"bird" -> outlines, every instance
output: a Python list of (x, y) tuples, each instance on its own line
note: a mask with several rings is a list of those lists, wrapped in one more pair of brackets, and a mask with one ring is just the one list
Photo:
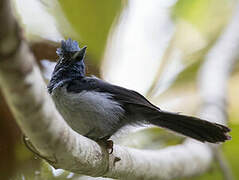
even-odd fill
[(142, 95), (135, 91), (109, 83), (94, 76), (86, 76), (85, 69), (85, 65), (84, 61), (86, 52), (86, 47), (80, 48), (77, 41), (70, 39), (61, 41), (61, 47), (57, 49), (58, 60), (52, 74), (51, 78), (47, 87), (48, 91), (52, 98), (57, 109), (69, 126), (78, 133), (97, 142), (109, 140), (111, 136), (127, 125), (138, 125), (151, 124), (180, 134), (192, 138), (201, 142), (217, 143), (224, 142), (231, 139), (229, 134), (230, 128), (221, 124), (210, 122), (206, 120), (191, 116), (184, 115), (177, 113), (165, 111), (153, 104)]

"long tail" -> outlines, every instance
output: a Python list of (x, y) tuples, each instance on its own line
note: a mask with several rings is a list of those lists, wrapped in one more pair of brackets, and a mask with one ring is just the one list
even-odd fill
[(229, 140), (232, 138), (226, 133), (230, 132), (230, 129), (226, 126), (215, 123), (213, 123), (194, 117), (182, 115), (179, 114), (162, 111), (160, 111), (157, 116), (153, 118), (148, 120), (149, 122), (153, 124), (173, 131), (189, 137), (193, 138), (202, 142), (206, 142), (215, 143), (223, 142), (227, 140)]

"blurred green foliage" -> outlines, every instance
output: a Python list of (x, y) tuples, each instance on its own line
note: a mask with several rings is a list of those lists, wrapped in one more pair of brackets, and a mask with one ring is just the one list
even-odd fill
[(179, 18), (181, 18), (189, 22), (195, 26), (200, 31), (205, 34), (209, 39), (211, 35), (215, 36), (217, 32), (226, 22), (225, 20), (229, 17), (230, 17), (231, 7), (235, 1), (229, 0), (180, 0), (176, 5), (174, 11), (174, 17)]
[(75, 38), (83, 45), (87, 45), (89, 54), (92, 58), (95, 63), (99, 64), (104, 51), (108, 35), (110, 31), (112, 25), (116, 19), (117, 16), (119, 15), (122, 8), (122, 1), (96, 0), (58, 0), (66, 17), (76, 33), (77, 37)]

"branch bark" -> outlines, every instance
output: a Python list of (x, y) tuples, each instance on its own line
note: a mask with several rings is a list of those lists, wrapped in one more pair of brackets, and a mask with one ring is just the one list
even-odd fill
[(181, 145), (166, 148), (158, 151), (140, 150), (115, 145), (113, 154), (109, 155), (106, 149), (95, 142), (80, 135), (73, 131), (65, 122), (55, 108), (54, 104), (47, 93), (45, 84), (43, 80), (39, 69), (27, 44), (21, 36), (17, 23), (11, 13), (9, 0), (0, 0), (0, 24), (4, 25), (0, 30), (0, 86), (11, 110), (15, 117), (17, 122), (26, 136), (28, 136), (33, 144), (42, 156), (46, 157), (54, 167), (68, 170), (77, 173), (93, 176), (101, 176), (122, 179), (169, 179), (194, 175), (205, 172), (210, 165), (213, 156), (210, 148), (206, 145), (192, 140), (188, 140)]

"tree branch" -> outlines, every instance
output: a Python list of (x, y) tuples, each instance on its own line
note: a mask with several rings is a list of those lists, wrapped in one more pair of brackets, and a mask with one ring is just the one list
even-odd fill
[[(239, 55), (238, 48), (239, 50), (239, 26), (238, 22), (239, 16), (239, 3), (238, 3), (231, 21), (226, 28), (214, 46), (209, 52), (205, 59), (205, 62), (201, 70), (199, 77), (199, 87), (202, 99), (201, 117), (210, 120), (214, 122), (222, 123), (226, 124), (228, 116), (227, 111), (227, 82), (233, 69), (235, 63)], [(233, 179), (233, 175), (230, 168), (222, 154), (219, 150), (213, 147), (216, 160), (218, 161), (225, 178), (225, 179), (229, 180)]]
[(17, 27), (17, 23), (11, 13), (9, 0), (0, 0), (0, 24), (5, 25), (1, 27), (0, 36), (0, 85), (8, 104), (24, 134), (29, 137), (32, 143), (40, 153), (40, 154), (48, 159), (54, 167), (68, 170), (77, 173), (93, 176), (100, 176), (123, 179), (169, 179), (194, 175), (205, 172), (208, 168), (212, 159), (212, 153), (210, 149), (207, 145), (191, 140), (187, 140), (184, 144), (163, 149), (158, 151), (138, 150), (115, 145), (113, 154), (109, 155), (106, 149), (95, 142), (80, 135), (73, 131), (65, 122), (56, 109), (46, 90), (46, 87), (41, 75), (40, 71), (26, 43), (22, 38)]

